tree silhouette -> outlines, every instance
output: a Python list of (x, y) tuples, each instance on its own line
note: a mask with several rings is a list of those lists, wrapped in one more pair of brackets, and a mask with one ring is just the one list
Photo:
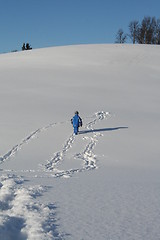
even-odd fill
[(127, 37), (126, 33), (125, 35), (123, 29), (119, 29), (116, 36), (116, 43), (121, 43), (122, 44), (126, 42)]

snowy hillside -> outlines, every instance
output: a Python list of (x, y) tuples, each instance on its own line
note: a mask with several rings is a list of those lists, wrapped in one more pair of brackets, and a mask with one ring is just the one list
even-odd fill
[[(160, 46), (134, 45), (81, 45), (75, 46), (57, 47), (0, 55), (0, 109), (1, 113), (0, 132), (0, 239), (9, 240), (48, 240), (52, 239), (65, 240), (152, 240), (160, 240), (159, 228), (160, 222), (160, 149), (159, 145), (160, 133), (159, 129), (160, 117), (159, 105), (160, 101), (160, 67)], [(83, 126), (76, 137), (73, 133), (73, 128), (70, 121), (77, 109), (83, 121)]]

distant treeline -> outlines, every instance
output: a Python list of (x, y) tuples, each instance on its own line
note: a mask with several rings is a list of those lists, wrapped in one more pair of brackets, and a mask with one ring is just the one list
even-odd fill
[(127, 40), (127, 38), (130, 38), (133, 44), (137, 43), (140, 44), (160, 44), (160, 19), (156, 19), (155, 17), (144, 17), (142, 21), (140, 22), (136, 20), (130, 22), (129, 26), (129, 33), (127, 34), (124, 33), (123, 29), (119, 29), (116, 36), (116, 43), (125, 43)]
[(27, 50), (31, 50), (32, 49), (29, 43), (25, 43), (27, 44), (23, 43), (22, 50), (22, 51)]

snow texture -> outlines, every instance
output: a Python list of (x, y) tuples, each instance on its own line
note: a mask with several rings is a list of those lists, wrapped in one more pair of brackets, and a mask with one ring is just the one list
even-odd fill
[[(9, 240), (48, 240), (52, 239), (63, 240), (143, 240), (160, 240), (160, 181), (159, 177), (160, 167), (159, 157), (160, 153), (159, 143), (160, 135), (159, 131), (160, 113), (159, 108), (160, 96), (159, 92), (160, 84), (160, 57), (159, 46), (135, 45), (118, 45), (87, 45), (50, 48), (0, 55), (0, 109), (1, 113), (0, 130), (1, 134), (0, 145), (0, 239)], [(70, 121), (77, 109), (83, 121), (83, 126), (78, 135), (73, 135), (73, 128)]]

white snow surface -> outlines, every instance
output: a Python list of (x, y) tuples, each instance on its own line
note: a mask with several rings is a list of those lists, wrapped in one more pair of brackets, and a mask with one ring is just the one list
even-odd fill
[[(0, 54), (0, 110), (1, 114), (0, 123), (0, 239), (7, 240), (48, 240), (52, 239), (63, 240), (160, 240), (160, 145), (160, 133), (159, 129), (160, 119), (160, 47), (148, 45), (117, 45), (103, 44), (101, 45), (85, 45), (57, 47), (5, 54)], [(77, 109), (83, 121), (83, 126), (77, 136), (73, 135), (73, 130), (70, 120)]]

